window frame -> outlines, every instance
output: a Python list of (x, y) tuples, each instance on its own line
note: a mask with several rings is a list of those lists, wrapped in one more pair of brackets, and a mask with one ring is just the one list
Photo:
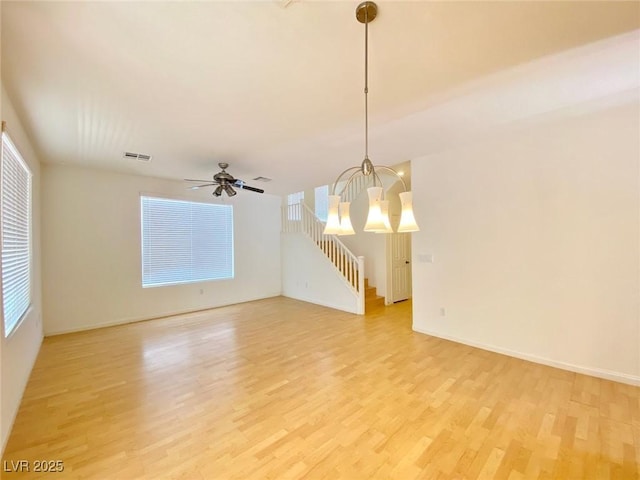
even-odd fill
[[(314, 212), (317, 219), (326, 224), (328, 215), (328, 207), (329, 185), (322, 185), (314, 189)], [(318, 208), (322, 205), (322, 209)]]
[[(235, 277), (235, 233), (233, 205), (215, 203), (154, 193), (147, 193), (141, 192), (139, 196), (140, 202), (140, 248), (141, 284), (142, 288), (147, 288), (166, 287), (189, 284), (217, 281), (233, 280)], [(158, 282), (150, 282), (145, 284), (145, 227), (144, 223), (145, 215), (144, 199), (147, 198), (157, 200), (210, 206), (214, 208), (224, 208), (228, 210), (229, 214), (229, 224), (230, 232), (228, 235), (229, 247), (230, 251), (226, 253), (231, 257), (229, 276), (205, 278), (192, 278), (181, 280)], [(190, 246), (193, 244), (193, 239), (194, 233), (192, 229), (189, 235)], [(192, 268), (193, 262), (193, 251), (191, 251), (191, 256), (188, 268)], [(194, 224), (190, 222), (191, 229)]]
[[(29, 166), (8, 133), (3, 121), (0, 142), (0, 252), (3, 256), (0, 260), (0, 290), (2, 298), (2, 333), (4, 338), (10, 338), (20, 327), (32, 308), (33, 302), (33, 174)], [(5, 307), (5, 285), (6, 281), (4, 264), (5, 230), (5, 174), (6, 168), (5, 149), (8, 149), (15, 160), (18, 168), (22, 170), (26, 177), (26, 199), (26, 228), (25, 232), (27, 256), (25, 277), (21, 281), (26, 284), (26, 304), (17, 317), (9, 326), (7, 322)], [(17, 178), (12, 181), (15, 186)]]

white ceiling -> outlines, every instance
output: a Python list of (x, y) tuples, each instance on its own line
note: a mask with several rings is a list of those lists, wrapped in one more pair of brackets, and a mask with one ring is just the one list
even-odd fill
[[(294, 1), (284, 8), (285, 2), (16, 2), (2, 1), (2, 81), (43, 162), (64, 163), (167, 178), (210, 178), (220, 161), (228, 161), (232, 175), (247, 180), (259, 175), (275, 179), (269, 184), (258, 184), (269, 193), (281, 194), (326, 183), (344, 168), (360, 163), (364, 151), (363, 64), (364, 27), (354, 19), (357, 2)], [(379, 2), (379, 16), (370, 26), (370, 155), (375, 164), (394, 164), (437, 150), (484, 128), (638, 88), (638, 29), (640, 25), (640, 2), (402, 2)], [(151, 154), (151, 163), (122, 159), (123, 151)]]

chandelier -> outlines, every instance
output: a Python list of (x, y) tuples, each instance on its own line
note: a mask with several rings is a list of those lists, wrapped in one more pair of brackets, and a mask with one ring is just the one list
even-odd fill
[[(384, 171), (398, 178), (405, 191), (399, 194), (402, 207), (400, 222), (397, 229), (398, 233), (420, 231), (413, 214), (412, 201), (412, 193), (407, 190), (406, 184), (400, 175), (393, 169), (387, 166), (373, 165), (368, 156), (368, 24), (376, 18), (378, 10), (377, 5), (370, 1), (365, 1), (356, 7), (356, 19), (365, 25), (365, 84), (364, 88), (365, 106), (365, 155), (361, 165), (348, 168), (341, 173), (333, 184), (331, 194), (328, 198), (328, 214), (324, 234), (345, 235), (351, 235), (355, 234), (350, 218), (350, 202), (342, 200), (355, 178), (362, 176), (372, 179), (373, 186), (367, 189), (369, 204), (367, 220), (363, 230), (367, 232), (386, 233), (393, 233), (389, 220), (389, 201), (384, 198), (384, 188), (377, 171)], [(336, 195), (336, 189), (343, 178), (347, 179), (340, 192)]]

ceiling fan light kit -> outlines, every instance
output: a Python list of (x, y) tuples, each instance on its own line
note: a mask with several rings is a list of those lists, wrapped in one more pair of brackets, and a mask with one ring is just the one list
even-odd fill
[(243, 180), (236, 179), (225, 170), (230, 164), (222, 162), (217, 164), (221, 169), (221, 171), (213, 176), (213, 180), (184, 179), (186, 180), (184, 181), (201, 183), (199, 185), (195, 185), (189, 188), (195, 190), (203, 187), (216, 186), (212, 193), (213, 196), (220, 197), (224, 191), (227, 195), (227, 196), (232, 197), (237, 194), (233, 187), (251, 191), (258, 193), (264, 193), (264, 190), (246, 185)]
[[(382, 170), (398, 178), (405, 191), (399, 194), (402, 206), (401, 217), (398, 229), (398, 233), (420, 231), (413, 213), (412, 202), (412, 193), (407, 190), (406, 184), (401, 175), (390, 167), (374, 165), (368, 157), (368, 24), (376, 18), (378, 11), (377, 5), (369, 0), (357, 5), (356, 12), (356, 19), (365, 25), (365, 84), (364, 88), (365, 104), (365, 156), (360, 166), (351, 167), (342, 172), (334, 182), (329, 200), (327, 222), (323, 233), (337, 235), (351, 235), (355, 233), (352, 226), (349, 212), (350, 202), (341, 202), (342, 197), (357, 176), (371, 177), (373, 181), (373, 186), (368, 188), (369, 207), (364, 231), (379, 233), (393, 233), (389, 218), (389, 202), (384, 197), (384, 188), (376, 170)], [(346, 182), (340, 193), (336, 195), (336, 189), (340, 181), (348, 174)]]

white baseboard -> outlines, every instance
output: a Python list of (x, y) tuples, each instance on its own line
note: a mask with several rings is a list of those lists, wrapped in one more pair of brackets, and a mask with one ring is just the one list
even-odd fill
[(301, 296), (296, 296), (286, 293), (281, 294), (288, 298), (303, 301), (309, 303), (326, 307), (342, 311), (349, 313), (358, 314), (357, 309), (357, 303), (352, 310), (347, 307), (342, 305), (332, 304), (332, 303)]
[(501, 354), (565, 370), (635, 386), (640, 386), (640, 376), (636, 376), (618, 372), (598, 368), (581, 366), (555, 360), (526, 353), (510, 350), (504, 348), (463, 339), (448, 335), (415, 327), (414, 325), (413, 330), (420, 333), (452, 341), (458, 343)]
[(191, 310), (186, 310), (163, 312), (150, 316), (124, 318), (111, 321), (103, 322), (96, 324), (89, 324), (67, 329), (62, 329), (49, 331), (45, 331), (45, 337), (51, 336), (97, 329), (126, 324), (152, 320), (179, 315), (194, 313), (243, 303), (281, 296), (281, 292), (276, 294), (245, 299), (234, 302), (208, 306)]

